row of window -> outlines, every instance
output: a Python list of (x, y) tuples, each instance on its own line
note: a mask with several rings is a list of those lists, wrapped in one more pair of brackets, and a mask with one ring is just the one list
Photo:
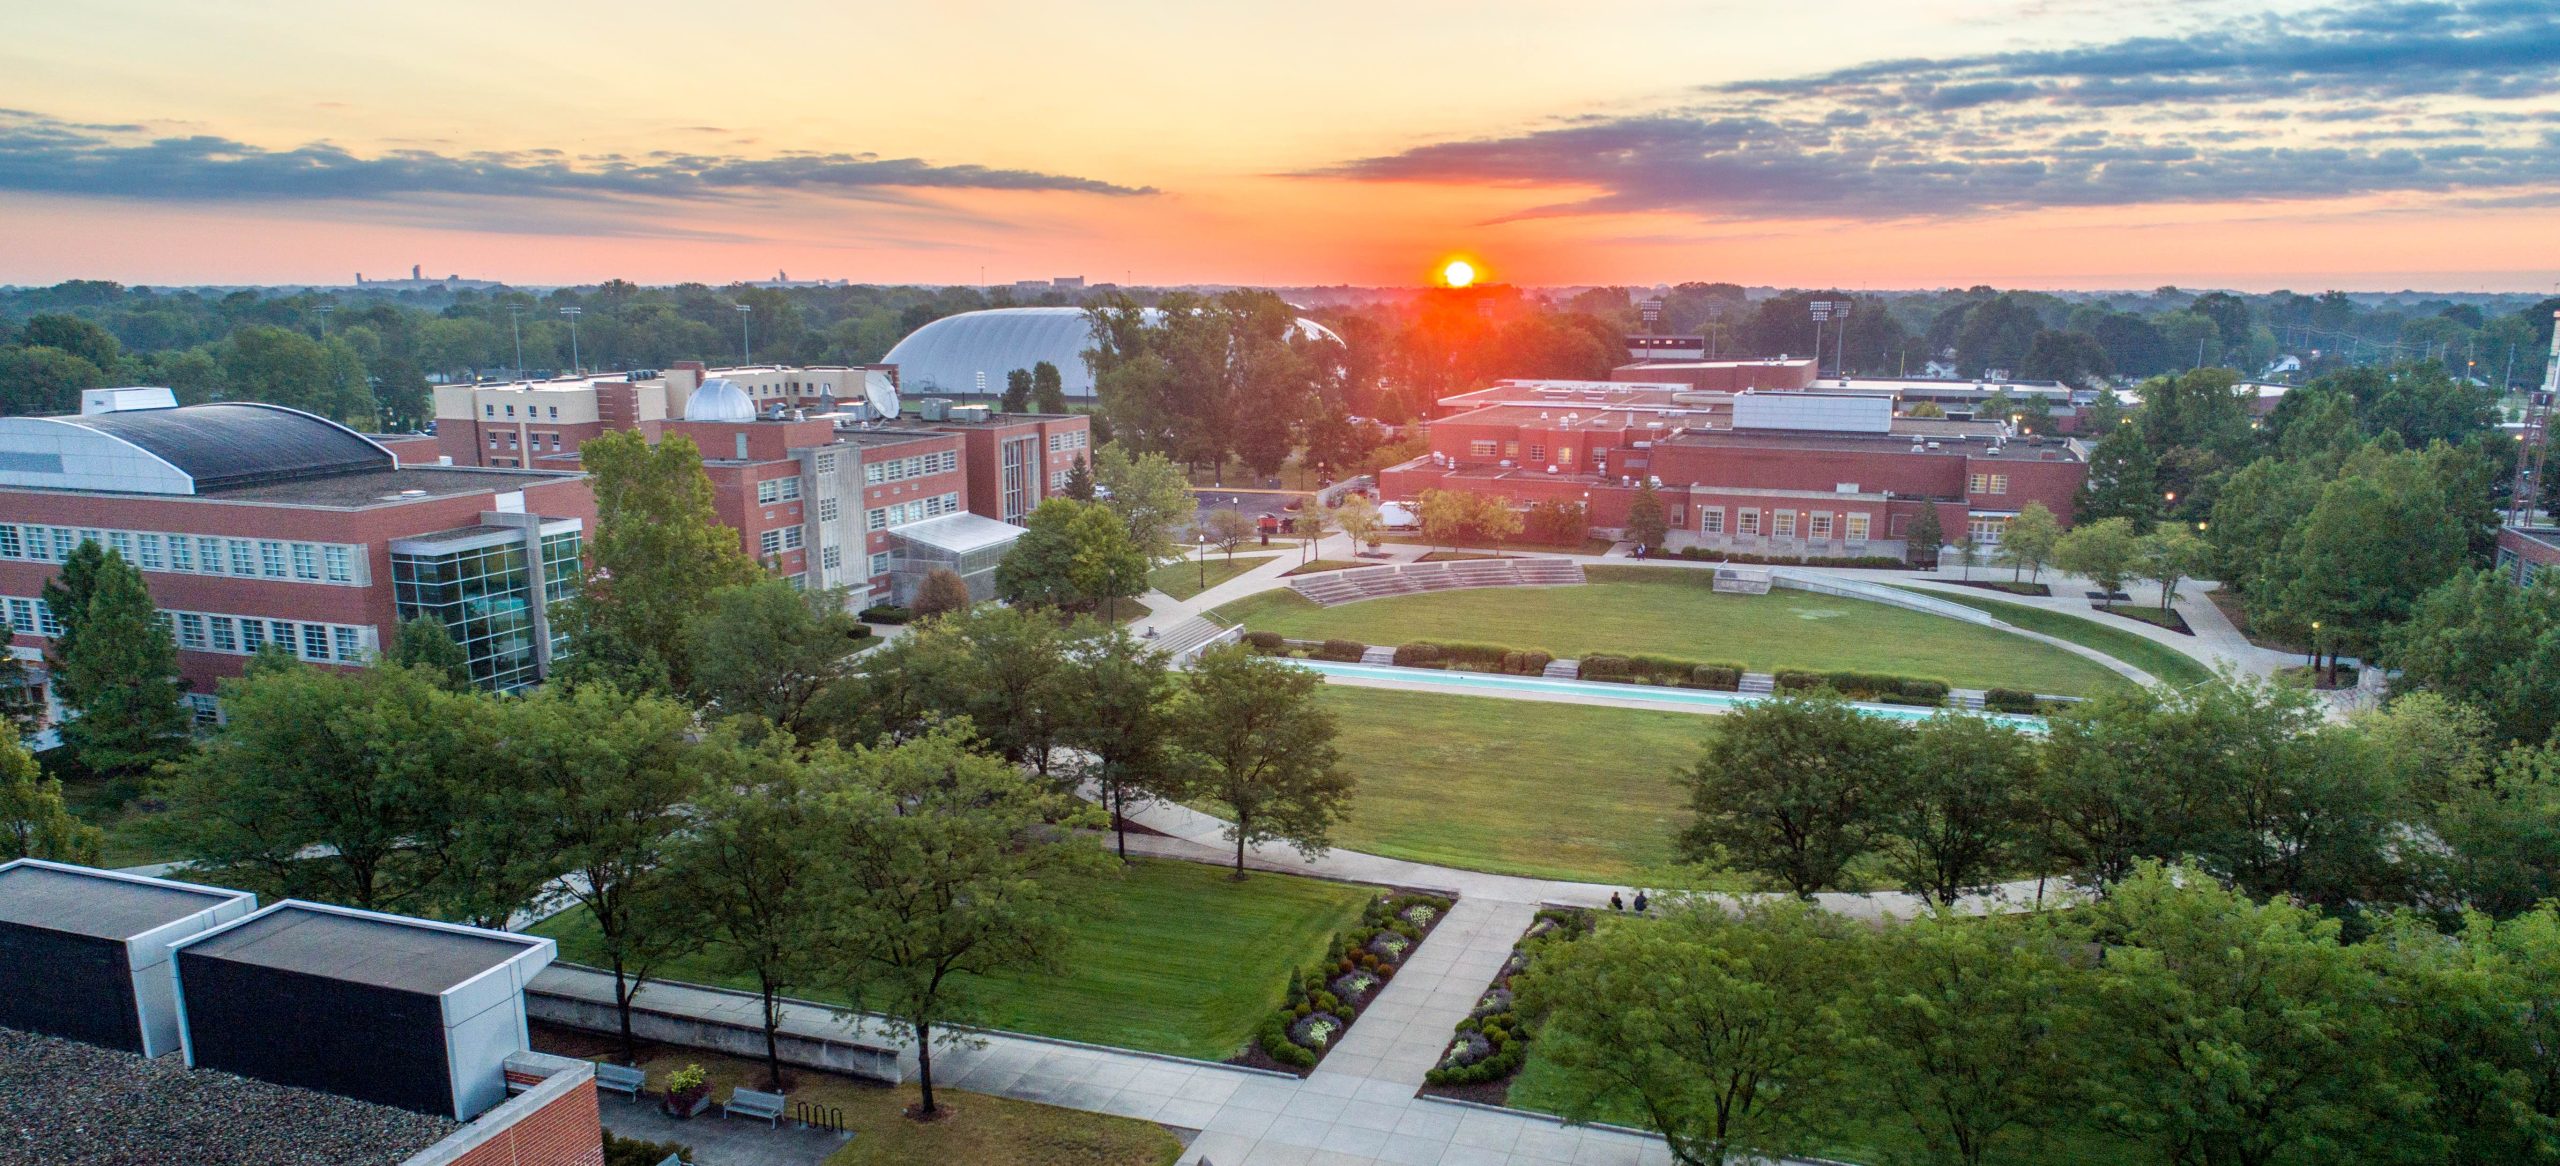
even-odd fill
[[(524, 448), (528, 451), (539, 452), (545, 450), (545, 439), (548, 438), (548, 451), (558, 452), (563, 450), (560, 434), (556, 433), (535, 432), (528, 435)], [(504, 432), (504, 449), (511, 451), (518, 450), (518, 437), (513, 431)], [(501, 449), (501, 434), (494, 431), (488, 434), (488, 448), (493, 451)]]
[(872, 509), (867, 512), (867, 530), (879, 531), (958, 512), (961, 508), (957, 491)]
[(771, 504), (799, 499), (802, 495), (800, 479), (796, 476), (767, 479), (757, 482), (757, 499), (760, 504)]
[(2004, 495), (2008, 492), (2009, 476), (2004, 474), (1975, 473), (1970, 475), (1968, 486), (1970, 494)]
[[(1522, 457), (1523, 447), (1519, 440), (1496, 441), (1489, 439), (1479, 439), (1470, 441), (1470, 455), (1479, 458), (1493, 457), (1498, 452), (1503, 457), (1516, 459)], [(1531, 442), (1526, 445), (1526, 461), (1533, 465), (1546, 462), (1546, 448), (1542, 442)], [(1558, 464), (1570, 464), (1573, 459), (1573, 450), (1567, 447), (1559, 447)]]
[(874, 485), (957, 470), (958, 454), (955, 449), (878, 462), (867, 463), (864, 468), (866, 484)]
[(787, 550), (798, 549), (804, 545), (804, 532), (802, 526), (795, 525), (763, 531), (760, 536), (760, 548), (763, 555), (772, 556)]
[[(309, 662), (365, 664), (372, 648), (373, 629), (366, 627), (188, 612), (161, 611), (160, 618), (182, 649), (247, 655), (272, 642)], [(43, 598), (5, 598), (7, 620), (13, 633), (51, 638), (62, 632), (60, 623)]]
[[(484, 417), (496, 417), (498, 406), (484, 404)], [(516, 408), (512, 403), (504, 406), (504, 416), (511, 418), (516, 417)], [(527, 419), (536, 417), (537, 406), (527, 405), (524, 414)], [(548, 406), (548, 419), (558, 419), (559, 411), (557, 405)]]
[(29, 524), (0, 524), (0, 558), (50, 562), (64, 562), (82, 542), (96, 542), (143, 570), (346, 583), (355, 582), (356, 546), (348, 545), (41, 526)]
[[(1808, 537), (1815, 540), (1829, 540), (1834, 536), (1835, 524), (1844, 522), (1845, 540), (1864, 543), (1871, 535), (1871, 515), (1861, 512), (1838, 515), (1829, 511), (1815, 511), (1804, 514), (1804, 528)], [(1797, 536), (1799, 511), (1782, 509), (1768, 512), (1771, 536), (1778, 538), (1792, 538)], [(1763, 511), (1747, 507), (1736, 510), (1735, 531), (1739, 536), (1756, 537), (1762, 532)], [(1723, 534), (1725, 529), (1725, 507), (1706, 507), (1699, 511), (1699, 530), (1705, 534)]]
[(1080, 450), (1087, 447), (1089, 435), (1086, 431), (1079, 430), (1051, 434), (1049, 440), (1049, 450), (1054, 453)]

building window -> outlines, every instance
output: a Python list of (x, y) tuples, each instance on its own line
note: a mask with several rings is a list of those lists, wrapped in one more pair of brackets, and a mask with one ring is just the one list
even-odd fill
[(515, 415), (515, 407), (512, 403), (504, 407), (504, 415), (511, 420)]
[(872, 554), (870, 561), (870, 575), (875, 576), (885, 575), (890, 571), (891, 555), (885, 552)]
[(227, 616), (215, 615), (208, 618), (211, 644), (214, 650), (224, 652), (237, 652), (241, 650), (235, 620)]
[(208, 730), (218, 726), (222, 720), (219, 698), (213, 694), (195, 693), (183, 694), (183, 699), (190, 713), (192, 724), (198, 729)]
[(136, 561), (137, 555), (133, 537), (128, 533), (120, 531), (108, 532), (108, 547), (130, 564)]
[(1774, 521), (1773, 532), (1775, 538), (1793, 538), (1796, 533), (1796, 512), (1792, 510), (1779, 510), (1774, 512)]
[(1997, 546), (2000, 542), (2009, 516), (1972, 515), (1968, 519), (1968, 531), (1977, 543), (1985, 547)]
[(830, 474), (835, 472), (837, 467), (837, 455), (833, 452), (822, 452), (815, 458), (815, 467), (817, 472), (821, 474)]
[(1737, 510), (1737, 532), (1744, 536), (1757, 536), (1760, 532), (1760, 512), (1753, 508), (1746, 508)]
[(168, 539), (169, 568), (174, 571), (187, 572), (195, 571), (194, 541), (184, 535), (171, 535)]
[(230, 574), (254, 577), (257, 573), (256, 547), (248, 540), (231, 539), (227, 541), (229, 554)]
[(260, 541), (257, 545), (261, 572), (266, 578), (282, 578), (287, 576), (284, 544), (277, 541)]
[(239, 622), (242, 634), (241, 649), (244, 653), (253, 654), (267, 642), (267, 623), (262, 619), (244, 619)]
[(548, 407), (548, 419), (558, 419), (558, 408), (556, 405)]
[(1470, 441), (1469, 449), (1471, 456), (1480, 457), (1490, 457), (1495, 455), (1497, 444), (1493, 439), (1479, 439)]
[(889, 524), (888, 517), (888, 511), (885, 507), (868, 510), (866, 518), (867, 529), (871, 531), (879, 531), (887, 529)]
[(1816, 539), (1830, 539), (1833, 527), (1833, 515), (1829, 512), (1815, 512), (1810, 515), (1810, 536)]
[(359, 629), (348, 626), (333, 626), (331, 630), (333, 652), (338, 661), (348, 663), (356, 663), (361, 661), (363, 653)]
[(832, 497), (826, 497), (821, 499), (819, 506), (819, 518), (821, 522), (830, 523), (837, 521), (840, 516), (840, 502), (838, 498)]
[(800, 526), (794, 525), (781, 530), (783, 550), (800, 549), (804, 544), (804, 529)]
[(495, 418), (495, 406), (490, 404), (484, 404), (484, 417)]
[(1724, 509), (1720, 507), (1707, 507), (1699, 510), (1699, 530), (1705, 534), (1722, 534), (1724, 526)]
[(766, 556), (775, 556), (782, 550), (782, 530), (776, 529), (762, 532), (760, 536), (760, 552)]
[(840, 569), (842, 562), (842, 551), (840, 547), (834, 546), (822, 547), (822, 567), (826, 570), (831, 572)]
[(35, 600), (12, 598), (7, 600), (7, 613), (10, 627), (14, 633), (33, 636), (39, 634), (35, 610)]
[(223, 539), (204, 537), (197, 540), (200, 562), (199, 568), (201, 572), (211, 574), (223, 573)]
[(77, 545), (74, 532), (70, 529), (57, 527), (50, 530), (53, 552), (50, 561), (59, 562), (66, 561)]
[(1533, 442), (1526, 445), (1526, 459), (1531, 463), (1542, 463), (1545, 459), (1545, 448), (1542, 442)]
[(1030, 510), (1040, 471), (1037, 439), (1025, 438), (1003, 442), (1000, 458), (1000, 520), (1019, 525)]
[(163, 549), (164, 541), (160, 534), (145, 533), (138, 536), (139, 566), (147, 570), (163, 570), (166, 565)]
[(2008, 492), (2009, 478), (2006, 474), (1975, 473), (1971, 475), (1969, 481), (1969, 492), (1975, 494), (2004, 495)]
[(1867, 541), (1870, 534), (1870, 515), (1863, 513), (1851, 513), (1846, 516), (1846, 537), (1849, 542), (1858, 543)]
[(318, 558), (318, 547), (313, 544), (297, 542), (291, 545), (293, 572), (295, 578), (305, 580), (316, 580), (320, 578)]
[(328, 626), (319, 624), (302, 624), (301, 628), (302, 634), (302, 654), (306, 660), (325, 661), (331, 659), (331, 639)]
[(1504, 457), (1513, 458), (1519, 457), (1520, 445), (1519, 441), (1504, 441), (1503, 446)]
[(329, 582), (344, 583), (352, 582), (352, 569), (350, 548), (340, 545), (329, 545), (323, 551), (326, 576)]
[(22, 546), (18, 529), (15, 525), (0, 524), (0, 557), (13, 558), (22, 558)]
[(208, 645), (204, 616), (192, 613), (179, 613), (175, 616), (178, 642), (183, 649), (204, 650)]

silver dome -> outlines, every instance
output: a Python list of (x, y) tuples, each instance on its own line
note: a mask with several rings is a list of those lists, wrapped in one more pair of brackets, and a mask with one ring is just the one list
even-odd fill
[[(1095, 391), (1092, 374), (1082, 355), (1092, 344), (1089, 317), (1082, 307), (1046, 306), (990, 309), (962, 313), (930, 322), (891, 347), (883, 361), (898, 366), (901, 392), (911, 396), (951, 393), (1003, 392), (1010, 370), (1029, 369), (1044, 359), (1058, 368), (1066, 396), (1091, 399)], [(1341, 340), (1330, 330), (1312, 320), (1298, 319), (1298, 333), (1309, 339)], [(1146, 309), (1150, 322), (1160, 317), (1156, 309)]]
[(684, 407), (683, 420), (707, 422), (744, 422), (756, 420), (756, 407), (746, 393), (730, 380), (723, 378), (713, 378), (704, 381), (689, 397)]

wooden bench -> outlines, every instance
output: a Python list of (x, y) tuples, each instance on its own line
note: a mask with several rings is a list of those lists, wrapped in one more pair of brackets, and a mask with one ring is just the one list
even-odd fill
[(598, 1090), (622, 1093), (636, 1102), (646, 1082), (646, 1073), (641, 1069), (603, 1063), (595, 1065), (595, 1085)]
[(783, 1114), (786, 1102), (783, 1095), (739, 1088), (734, 1090), (731, 1098), (723, 1107), (723, 1119), (740, 1114), (753, 1118), (761, 1118), (778, 1127), (778, 1119)]

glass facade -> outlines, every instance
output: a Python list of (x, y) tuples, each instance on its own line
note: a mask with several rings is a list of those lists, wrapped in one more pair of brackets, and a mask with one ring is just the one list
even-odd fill
[[(391, 556), (396, 614), (403, 621), (425, 615), (438, 621), (465, 651), (475, 686), (510, 692), (541, 680), (543, 653), (536, 650), (537, 629), (550, 621), (538, 619), (537, 601), (547, 608), (575, 594), (580, 578), (581, 536), (574, 531), (540, 537), (541, 575), (535, 576), (521, 533), (508, 530), (503, 538), (460, 541), (451, 549), (395, 548)], [(555, 631), (552, 647), (556, 652), (560, 641)]]

